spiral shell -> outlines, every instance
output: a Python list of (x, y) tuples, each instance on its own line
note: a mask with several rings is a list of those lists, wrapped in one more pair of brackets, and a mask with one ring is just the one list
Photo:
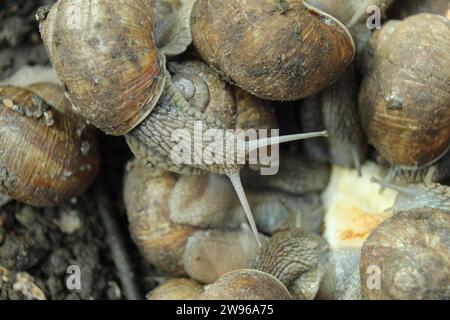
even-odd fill
[(75, 110), (91, 123), (108, 134), (123, 135), (138, 125), (154, 108), (163, 90), (165, 77), (164, 70), (165, 57), (157, 50), (153, 35), (152, 0), (113, 1), (101, 0), (86, 1), (82, 0), (64, 0), (56, 2), (40, 25), (43, 40), (50, 59), (60, 79), (64, 84), (65, 91)]
[(314, 94), (333, 82), (352, 61), (355, 49), (352, 38), (346, 28), (336, 19), (319, 11), (299, 0), (270, 0), (266, 1), (254, 0), (247, 1), (235, 0), (224, 1), (216, 0), (199, 0), (195, 3), (191, 16), (191, 27), (194, 45), (204, 60), (223, 74), (231, 81), (247, 91), (261, 98), (272, 100), (296, 100)]

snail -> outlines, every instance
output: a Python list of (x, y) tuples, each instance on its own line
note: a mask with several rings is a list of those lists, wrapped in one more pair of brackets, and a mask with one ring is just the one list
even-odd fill
[(192, 38), (190, 28), (190, 14), (195, 0), (153, 0), (152, 5), (155, 24), (154, 34), (155, 42), (161, 53), (169, 58), (179, 55), (186, 51), (186, 50), (192, 42)]
[(238, 269), (230, 272), (218, 278), (215, 282), (205, 287), (203, 292), (199, 296), (199, 300), (291, 300), (292, 296), (284, 285), (280, 281), (270, 274), (258, 270), (250, 269)]
[(386, 15), (386, 12), (395, 1), (393, 0), (348, 0), (344, 2), (329, 0), (307, 0), (307, 3), (329, 14), (337, 19), (345, 25), (346, 25), (352, 35), (356, 45), (356, 54), (355, 63), (359, 74), (361, 67), (362, 57), (366, 51), (368, 43), (372, 34), (372, 30), (381, 27), (374, 23)]
[(436, 183), (430, 183), (428, 184), (422, 183), (414, 185), (402, 186), (391, 184), (373, 177), (372, 181), (381, 185), (382, 187), (394, 190), (398, 192), (395, 202), (392, 208), (394, 213), (422, 208), (428, 208), (439, 209), (443, 211), (450, 211), (450, 187)]
[(66, 111), (67, 102), (60, 87), (50, 84), (35, 84), (27, 88), (21, 88), (9, 86), (0, 87), (0, 193), (7, 195), (11, 198), (34, 206), (45, 207), (62, 204), (84, 192), (90, 185), (96, 176), (99, 165), (99, 148), (95, 133), (82, 120), (74, 118)]
[[(145, 258), (160, 270), (175, 276), (189, 275), (193, 279), (203, 283), (213, 282), (219, 276), (229, 271), (247, 266), (258, 246), (253, 239), (252, 233), (248, 228), (240, 226), (239, 221), (233, 222), (232, 210), (228, 210), (230, 204), (226, 201), (218, 201), (215, 197), (215, 188), (223, 187), (231, 189), (227, 192), (233, 196), (236, 204), (238, 200), (226, 180), (219, 176), (212, 179), (204, 175), (176, 177), (178, 176), (157, 168), (148, 168), (142, 161), (134, 160), (128, 165), (124, 185), (124, 199), (129, 221), (131, 235)], [(182, 217), (183, 213), (192, 219), (188, 222), (186, 216), (182, 218), (186, 225), (173, 222), (172, 217)], [(218, 183), (217, 187), (211, 187), (211, 182)], [(182, 193), (184, 198), (176, 200)], [(181, 211), (175, 214), (174, 210)], [(201, 229), (199, 225), (205, 228)]]
[(361, 168), (362, 176), (358, 176), (356, 170), (333, 166), (330, 183), (327, 188), (322, 194), (322, 200), (325, 210), (324, 224), (322, 236), (327, 240), (330, 248), (327, 261), (322, 265), (324, 273), (318, 294), (319, 299), (346, 299), (357, 300), (361, 299), (359, 267), (359, 261), (362, 244), (379, 224), (392, 216), (392, 210), (385, 210), (392, 207), (398, 194), (393, 190), (386, 190), (382, 193), (379, 192), (379, 186), (371, 182), (371, 177), (381, 178), (383, 174), (383, 168), (372, 161), (367, 161)]
[(293, 296), (299, 299), (306, 299), (311, 300), (315, 298), (323, 275), (321, 265), (326, 258), (327, 254), (328, 246), (325, 240), (317, 234), (306, 232), (300, 229), (291, 229), (293, 230), (283, 231), (277, 233), (264, 243), (257, 255), (253, 258), (250, 268), (265, 272), (274, 276), (284, 284), (290, 291)]
[(371, 6), (377, 6), (383, 15), (389, 7), (394, 3), (394, 0), (351, 0), (341, 3), (331, 0), (307, 0), (307, 3), (333, 16), (346, 25), (350, 28), (365, 20), (367, 13), (367, 9)]
[(347, 28), (336, 19), (325, 13), (314, 8), (301, 0), (240, 1), (198, 0), (194, 5), (191, 16), (191, 31), (194, 45), (202, 58), (233, 83), (258, 97), (271, 100), (296, 100), (316, 93), (337, 79), (351, 62), (354, 55), (354, 43)]
[(203, 289), (202, 285), (192, 280), (184, 278), (174, 278), (167, 281), (163, 284), (154, 289), (146, 296), (147, 300), (196, 300), (202, 291)]
[(280, 158), (279, 169), (276, 175), (272, 175), (264, 176), (255, 171), (248, 169), (242, 171), (242, 178), (244, 187), (258, 190), (263, 189), (270, 189), (295, 194), (304, 194), (322, 191), (328, 184), (330, 176), (330, 166), (325, 163), (311, 160), (310, 158), (306, 157), (300, 152), (289, 152), (281, 151)]
[[(449, 166), (450, 129), (448, 125), (450, 114), (450, 75), (449, 71), (450, 59), (448, 53), (450, 49), (450, 25), (447, 18), (441, 16), (428, 14), (419, 14), (400, 21), (389, 21), (382, 29), (374, 33), (366, 58), (366, 72), (361, 87), (359, 99), (359, 107), (362, 123), (369, 140), (378, 152), (393, 168), (387, 178), (388, 181), (399, 175), (411, 182), (420, 182), (424, 180), (431, 182), (438, 182), (446, 179), (450, 173)], [(405, 56), (404, 52), (411, 52), (411, 55)], [(421, 32), (424, 30), (433, 30), (433, 32)]]
[[(188, 62), (184, 64), (170, 64), (167, 72), (165, 65), (166, 58), (156, 47), (153, 34), (152, 0), (114, 1), (97, 0), (89, 3), (80, 0), (72, 1), (59, 0), (49, 11), (40, 14), (40, 29), (49, 58), (55, 69), (75, 110), (92, 124), (108, 134), (117, 135), (127, 135), (127, 140), (135, 154), (149, 163), (167, 170), (179, 173), (197, 173), (211, 172), (225, 174), (229, 177), (245, 210), (246, 215), (256, 239), (258, 234), (253, 219), (239, 176), (240, 165), (233, 164), (217, 165), (207, 165), (209, 157), (200, 164), (176, 165), (170, 155), (176, 144), (171, 138), (176, 129), (186, 130), (192, 138), (195, 123), (201, 121), (205, 133), (209, 129), (235, 129), (234, 116), (235, 109), (233, 101), (223, 89), (228, 86), (220, 80), (219, 75), (200, 62)], [(249, 152), (271, 145), (305, 138), (327, 136), (324, 132), (281, 137), (277, 139), (268, 138), (249, 141), (241, 146), (239, 150)], [(209, 88), (210, 97), (200, 97), (201, 102), (218, 101), (219, 105), (196, 105), (197, 90), (201, 93), (208, 84), (215, 85)], [(352, 54), (351, 38), (343, 31), (337, 33), (348, 41), (349, 53), (344, 55), (344, 63), (337, 63), (343, 67), (350, 62)], [(67, 20), (67, 16), (74, 12), (80, 13), (76, 19)], [(204, 143), (196, 149), (197, 153), (206, 149)], [(330, 49), (336, 48), (330, 44)]]
[(446, 299), (450, 298), (450, 247), (449, 240), (450, 216), (447, 211), (428, 208), (422, 208), (401, 212), (385, 221), (376, 228), (363, 244), (360, 263), (361, 287), (365, 299), (415, 299)]
[(389, 10), (387, 14), (392, 19), (403, 19), (409, 16), (414, 15), (420, 13), (426, 13), (439, 14), (444, 16), (449, 17), (450, 7), (448, 0), (396, 0), (392, 6)]
[[(306, 231), (319, 233), (322, 225), (324, 214), (323, 206), (319, 195), (314, 193), (303, 195), (293, 195), (288, 193), (270, 190), (249, 190), (248, 195), (250, 205), (254, 214), (256, 224), (259, 231), (267, 235), (273, 235), (279, 231), (288, 230), (294, 228), (298, 228)], [(238, 212), (234, 213), (234, 216), (242, 216), (242, 208), (237, 207)]]
[(301, 124), (304, 130), (313, 130), (326, 128), (329, 137), (328, 143), (312, 140), (303, 142), (307, 153), (318, 160), (329, 160), (334, 164), (343, 166), (349, 168), (355, 167), (361, 173), (361, 166), (365, 159), (368, 148), (365, 135), (362, 127), (358, 109), (357, 85), (356, 76), (353, 68), (349, 68), (338, 81), (315, 96), (304, 100), (301, 104), (300, 113)]

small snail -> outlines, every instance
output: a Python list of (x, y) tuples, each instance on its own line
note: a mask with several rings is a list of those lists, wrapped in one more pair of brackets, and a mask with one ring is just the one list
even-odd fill
[(313, 129), (313, 130), (326, 128), (329, 138), (326, 144), (322, 141), (303, 141), (304, 145), (310, 155), (318, 160), (322, 160), (329, 159), (334, 164), (343, 166), (349, 168), (354, 167), (361, 171), (361, 165), (364, 161), (367, 153), (368, 148), (365, 135), (362, 127), (358, 109), (357, 84), (356, 77), (353, 68), (349, 68), (339, 80), (331, 86), (325, 89), (317, 95), (304, 100), (301, 104), (300, 115), (302, 127), (307, 130)]
[(292, 297), (286, 287), (277, 279), (271, 275), (261, 271), (250, 269), (240, 269), (238, 270), (232, 271), (222, 276), (213, 283), (205, 287), (203, 292), (199, 296), (199, 300), (291, 300)]
[(147, 300), (196, 300), (202, 291), (203, 288), (201, 284), (192, 280), (184, 278), (175, 278), (169, 280), (163, 284), (159, 286), (153, 290), (146, 296)]
[[(401, 174), (405, 177), (418, 175), (419, 179), (437, 182), (446, 179), (450, 173), (449, 166), (450, 129), (448, 125), (450, 117), (450, 73), (449, 69), (450, 61), (448, 53), (450, 49), (450, 24), (445, 17), (428, 14), (419, 14), (400, 21), (389, 21), (382, 29), (374, 33), (366, 59), (366, 72), (363, 80), (359, 98), (359, 109), (363, 125), (370, 142), (385, 160), (394, 168), (393, 172), (398, 176), (398, 171), (411, 173)], [(433, 32), (421, 32), (424, 30), (433, 30)], [(406, 56), (405, 52), (412, 52)]]
[(355, 49), (352, 38), (344, 25), (329, 15), (312, 7), (301, 0), (242, 1), (238, 0), (221, 1), (217, 0), (197, 0), (191, 13), (191, 28), (194, 45), (203, 59), (233, 83), (259, 97), (271, 100), (296, 100), (316, 93), (337, 79), (339, 76), (352, 61)]
[(317, 293), (322, 276), (321, 265), (326, 258), (327, 254), (328, 246), (326, 242), (323, 238), (316, 234), (306, 232), (300, 229), (294, 229), (287, 231), (282, 231), (277, 233), (264, 243), (250, 265), (251, 268), (265, 272), (274, 276), (284, 284), (291, 292), (293, 296), (299, 299), (306, 299), (310, 300), (314, 299)]
[[(170, 274), (177, 276), (188, 274), (191, 278), (204, 283), (211, 283), (219, 276), (231, 270), (242, 268), (248, 265), (257, 248), (251, 232), (248, 228), (240, 227), (239, 221), (233, 222), (232, 210), (228, 210), (230, 205), (227, 201), (215, 201), (215, 187), (207, 183), (213, 182), (231, 189), (219, 175), (213, 181), (205, 175), (178, 177), (174, 174), (155, 168), (148, 168), (142, 161), (134, 160), (128, 165), (124, 185), (124, 199), (130, 225), (130, 231), (133, 238), (145, 258), (159, 269)], [(182, 219), (187, 224), (178, 224), (173, 221), (172, 217)], [(234, 197), (234, 203), (237, 204), (237, 197), (230, 189), (228, 193)], [(192, 218), (189, 222), (186, 217), (182, 217), (183, 213)], [(198, 181), (196, 189), (190, 187), (196, 185), (193, 180)], [(183, 199), (175, 199), (182, 193)], [(208, 228), (201, 230), (198, 225)]]
[(307, 0), (307, 4), (308, 3), (315, 7), (332, 15), (340, 21), (348, 26), (353, 26), (363, 21), (367, 14), (367, 8), (371, 6), (375, 6), (379, 7), (380, 11), (383, 13), (391, 6), (394, 0), (350, 0), (339, 4), (335, 1), (331, 0)]
[(79, 195), (87, 189), (95, 178), (99, 165), (99, 149), (95, 134), (82, 120), (77, 119), (66, 113), (67, 103), (60, 87), (50, 84), (35, 84), (28, 88), (8, 87), (0, 87), (0, 193), (5, 194), (16, 200), (35, 206), (42, 207), (59, 205)]
[(361, 286), (363, 294), (366, 299), (421, 299), (450, 299), (450, 245), (449, 241), (450, 227), (450, 216), (448, 212), (437, 209), (423, 208), (401, 212), (379, 225), (371, 234), (363, 245), (360, 264)]
[[(127, 134), (127, 140), (135, 154), (149, 163), (167, 170), (182, 173), (197, 173), (212, 172), (228, 175), (241, 201), (253, 232), (257, 239), (257, 231), (239, 177), (240, 165), (233, 164), (211, 165), (206, 164), (178, 165), (172, 160), (171, 153), (176, 145), (171, 136), (175, 129), (185, 129), (193, 137), (195, 122), (202, 121), (204, 134), (208, 129), (235, 129), (235, 110), (234, 101), (226, 91), (226, 86), (215, 72), (199, 62), (169, 65), (170, 75), (165, 66), (165, 57), (158, 49), (154, 40), (153, 29), (152, 0), (113, 1), (97, 0), (89, 3), (81, 0), (69, 1), (60, 0), (49, 11), (40, 15), (40, 30), (51, 62), (64, 85), (67, 96), (77, 112), (95, 126), (109, 134), (118, 135)], [(321, 20), (320, 25), (339, 38), (329, 44), (332, 57), (336, 57), (339, 70), (351, 62), (352, 52), (351, 38), (342, 27), (336, 33)], [(311, 137), (325, 137), (325, 132), (287, 136), (276, 139), (269, 138), (249, 141), (242, 146), (248, 152), (274, 144)], [(79, 16), (68, 23), (67, 15), (78, 11)], [(203, 92), (205, 87), (209, 89), (209, 95), (204, 97), (200, 94), (200, 102), (196, 91)], [(335, 49), (341, 38), (347, 46), (339, 50)], [(196, 152), (205, 150), (206, 144), (202, 143)], [(327, 85), (331, 80), (327, 79), (320, 85)]]

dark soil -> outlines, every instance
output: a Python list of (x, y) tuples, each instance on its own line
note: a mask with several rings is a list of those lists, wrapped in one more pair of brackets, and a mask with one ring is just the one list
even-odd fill
[[(97, 196), (95, 186), (91, 190), (71, 204), (51, 209), (39, 209), (13, 202), (0, 208), (0, 299), (125, 299), (127, 295), (112, 257), (111, 251), (118, 249), (108, 245), (107, 236), (111, 236), (105, 228), (97, 206)], [(56, 0), (0, 0), (0, 80), (7, 78), (24, 65), (48, 65), (49, 61), (40, 37), (35, 16), (37, 9), (41, 6), (52, 5)], [(102, 149), (102, 175), (112, 209), (112, 214), (129, 258), (140, 297), (157, 285), (159, 277), (154, 268), (144, 262), (129, 236), (127, 219), (122, 200), (122, 182), (124, 167), (131, 154), (123, 139), (103, 136), (99, 132)], [(71, 290), (67, 288), (68, 266), (79, 266), (81, 274), (81, 290)]]
[(38, 31), (38, 25), (35, 18), (36, 10), (41, 6), (54, 4), (55, 0), (2, 0), (0, 3), (0, 80), (9, 76), (22, 66), (27, 65), (43, 65), (48, 64), (48, 59)]

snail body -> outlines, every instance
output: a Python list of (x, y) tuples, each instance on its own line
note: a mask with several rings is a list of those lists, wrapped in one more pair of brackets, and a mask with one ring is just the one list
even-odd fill
[(258, 253), (253, 259), (250, 265), (252, 269), (260, 270), (272, 275), (282, 282), (293, 293), (295, 297), (302, 299), (314, 299), (317, 293), (321, 279), (321, 265), (326, 259), (328, 248), (326, 240), (316, 234), (306, 232), (300, 229), (293, 229), (291, 230), (278, 232), (265, 242)]
[(312, 140), (303, 142), (308, 153), (314, 158), (318, 160), (325, 160), (330, 161), (334, 164), (350, 168), (357, 168), (359, 172), (367, 154), (368, 147), (360, 119), (358, 107), (357, 86), (356, 76), (353, 68), (349, 68), (338, 81), (315, 96), (304, 100), (301, 104), (300, 115), (300, 120), (304, 128), (316, 130), (325, 129), (327, 130), (329, 138), (327, 142)]
[[(189, 275), (193, 279), (205, 283), (213, 282), (217, 277), (229, 271), (247, 266), (257, 248), (251, 232), (248, 228), (241, 227), (239, 221), (234, 218), (227, 202), (215, 201), (214, 194), (214, 188), (210, 188), (207, 183), (216, 183), (220, 186), (224, 183), (219, 175), (216, 179), (209, 179), (200, 175), (189, 177), (178, 177), (174, 174), (157, 168), (149, 168), (142, 161), (134, 160), (128, 165), (124, 186), (124, 198), (132, 237), (146, 260), (153, 264), (160, 270), (175, 276)], [(198, 179), (197, 190), (190, 190), (192, 179)], [(234, 204), (239, 203), (230, 186), (230, 195), (234, 196)], [(179, 201), (173, 198), (184, 193), (184, 198)], [(173, 221), (172, 217), (176, 218), (186, 224), (180, 224)], [(184, 212), (188, 216), (180, 219)]]
[[(45, 100), (37, 94), (25, 88), (9, 87), (0, 87), (0, 150), (0, 192), (14, 199), (34, 206), (45, 207), (61, 204), (85, 191), (94, 180), (99, 166), (99, 149), (95, 134), (84, 122), (77, 121), (50, 106)], [(52, 87), (58, 97), (62, 90)]]
[(191, 16), (191, 27), (194, 45), (204, 60), (218, 70), (232, 82), (253, 94), (259, 97), (272, 100), (296, 100), (314, 94), (334, 81), (350, 63), (353, 59), (354, 49), (353, 41), (347, 29), (336, 19), (298, 0), (274, 1), (261, 1), (255, 0), (242, 2), (238, 0), (220, 1), (199, 0), (195, 3)]
[[(450, 129), (448, 122), (450, 118), (449, 74), (450, 26), (447, 19), (438, 15), (420, 14), (408, 18), (400, 22), (396, 21), (388, 22), (383, 29), (375, 32), (370, 44), (366, 67), (367, 71), (362, 83), (359, 100), (362, 123), (370, 142), (382, 156), (392, 165), (408, 171), (414, 171), (429, 167), (445, 157), (450, 146)], [(404, 51), (410, 51), (413, 53), (405, 59)], [(425, 33), (419, 31), (432, 28), (433, 32)], [(422, 50), (409, 50), (418, 47)]]

